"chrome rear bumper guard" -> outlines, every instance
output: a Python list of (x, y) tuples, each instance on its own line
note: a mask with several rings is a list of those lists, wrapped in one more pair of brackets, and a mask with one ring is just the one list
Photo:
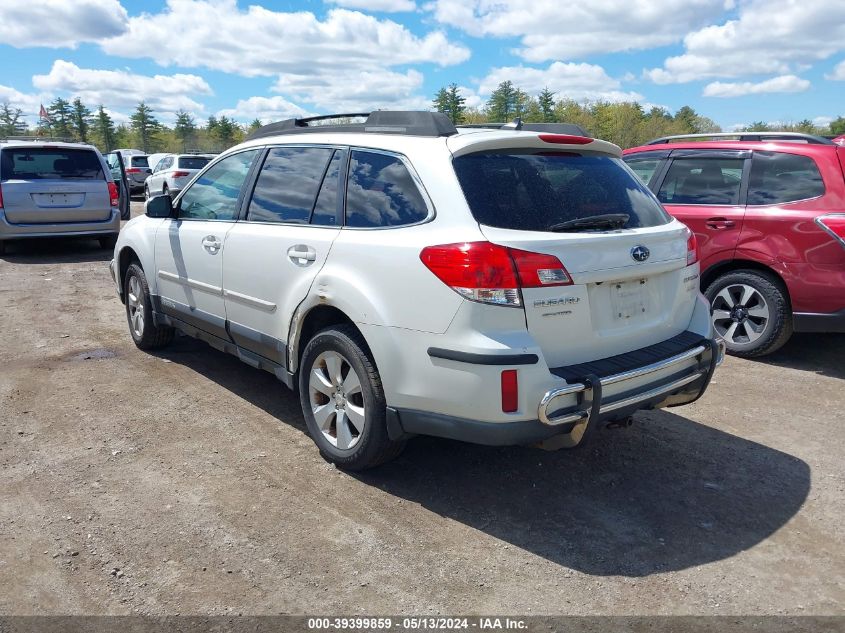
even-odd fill
[[(629, 371), (600, 378), (594, 375), (585, 376), (582, 381), (547, 392), (541, 400), (538, 409), (539, 420), (545, 425), (556, 426), (572, 423), (590, 428), (600, 416), (663, 396), (668, 396), (690, 384), (704, 378), (704, 383), (697, 394), (688, 401), (693, 401), (703, 394), (715, 369), (724, 360), (725, 346), (721, 339), (711, 339), (686, 351), (658, 362)], [(663, 370), (669, 369), (694, 358), (698, 359), (698, 363), (689, 374), (630, 396), (606, 403), (602, 403), (602, 388), (617, 383), (645, 376)], [(574, 394), (581, 396), (574, 410), (555, 417), (549, 417), (549, 407), (556, 398)]]

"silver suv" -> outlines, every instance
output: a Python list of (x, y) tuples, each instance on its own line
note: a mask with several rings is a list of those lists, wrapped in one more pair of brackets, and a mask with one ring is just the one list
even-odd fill
[(113, 248), (120, 229), (120, 217), (118, 189), (102, 156), (96, 148), (90, 145), (59, 142), (6, 141), (0, 143), (0, 253), (4, 252), (6, 242), (13, 239), (54, 236), (96, 236), (104, 248)]

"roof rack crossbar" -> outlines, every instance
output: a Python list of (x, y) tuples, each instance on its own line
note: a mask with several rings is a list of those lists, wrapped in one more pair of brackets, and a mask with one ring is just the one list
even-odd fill
[(794, 132), (783, 132), (771, 131), (769, 132), (737, 132), (703, 133), (675, 135), (658, 138), (647, 142), (646, 145), (652, 145), (667, 144), (674, 140), (684, 139), (729, 138), (736, 138), (740, 141), (762, 141), (763, 139), (778, 140), (794, 140), (798, 141), (803, 140), (808, 144), (831, 145), (835, 143), (826, 138), (811, 134)]
[[(351, 133), (383, 133), (414, 136), (437, 137), (455, 135), (458, 131), (445, 113), (426, 111), (400, 111), (378, 110), (368, 113), (354, 113), (323, 115), (312, 117), (288, 119), (263, 126), (248, 136), (246, 140), (250, 140), (282, 134), (301, 133), (338, 132)], [(337, 119), (354, 119), (366, 119), (362, 122), (333, 124), (321, 123), (323, 121)]]

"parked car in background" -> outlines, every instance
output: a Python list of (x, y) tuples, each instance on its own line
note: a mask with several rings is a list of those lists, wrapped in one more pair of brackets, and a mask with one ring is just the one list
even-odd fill
[(171, 154), (168, 152), (159, 152), (157, 153), (148, 154), (148, 163), (150, 170), (154, 171), (159, 162), (166, 156)]
[(740, 356), (757, 356), (776, 351), (794, 332), (845, 332), (845, 148), (831, 140), (806, 134), (774, 132), (678, 136), (662, 138), (624, 152), (624, 160), (658, 197), (668, 211), (695, 231), (701, 253), (701, 286), (710, 303), (714, 328), (725, 340), (729, 351)]
[(122, 231), (110, 266), (135, 345), (146, 350), (167, 346), (177, 329), (268, 371), (299, 392), (308, 429), (324, 457), (346, 469), (364, 469), (394, 458), (411, 435), (426, 434), (492, 445), (545, 443), (550, 447), (576, 447), (599, 425), (628, 425), (635, 410), (685, 404), (701, 396), (724, 352), (710, 322), (709, 307), (698, 289), (698, 253), (692, 232), (665, 212), (651, 192), (624, 166), (618, 146), (584, 136), (575, 126), (535, 124), (498, 129), (458, 128), (442, 113), (376, 111), (361, 122), (332, 125), (318, 119), (290, 120), (261, 127), (245, 142), (215, 159), (175, 198), (157, 195), (146, 202), (146, 215), (132, 219)]
[(8, 241), (26, 238), (58, 236), (89, 236), (97, 238), (103, 248), (113, 248), (120, 228), (120, 217), (118, 189), (102, 156), (92, 145), (74, 143), (13, 141), (0, 143), (0, 252), (4, 251)]
[(177, 195), (196, 173), (208, 164), (213, 157), (212, 155), (187, 154), (167, 154), (159, 160), (154, 171), (147, 179), (144, 186), (145, 197), (149, 198), (155, 195)]
[(148, 160), (147, 154), (138, 149), (124, 148), (113, 150), (109, 154), (120, 153), (124, 164), (126, 177), (132, 194), (143, 190), (144, 183), (146, 179), (152, 172)]

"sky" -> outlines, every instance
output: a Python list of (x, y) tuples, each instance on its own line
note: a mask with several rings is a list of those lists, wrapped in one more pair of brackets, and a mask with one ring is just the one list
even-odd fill
[(774, 123), (809, 119), (822, 126), (845, 113), (845, 0), (237, 0), (0, 0), (0, 101), (22, 109), (33, 123), (41, 103), (79, 96), (91, 109), (102, 103), (119, 124), (144, 99), (163, 123), (172, 123), (176, 110), (185, 109), (201, 124), (211, 115), (225, 115), (245, 123), (257, 118), (265, 122), (303, 115), (393, 109), (428, 109), (438, 88), (456, 82), (471, 106), (482, 107), (500, 81), (509, 79), (531, 95), (548, 86), (560, 98), (640, 102), (674, 111), (686, 104), (729, 130), (758, 120)]

